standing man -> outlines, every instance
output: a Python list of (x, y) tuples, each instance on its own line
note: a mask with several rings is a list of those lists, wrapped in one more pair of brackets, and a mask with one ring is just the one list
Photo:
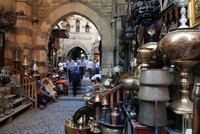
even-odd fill
[(73, 85), (73, 95), (75, 98), (77, 90), (77, 86), (80, 84), (81, 80), (80, 72), (78, 71), (76, 67), (75, 68), (71, 73), (72, 74), (70, 74)]
[(98, 59), (96, 60), (95, 69), (95, 74), (99, 74), (100, 66)]
[(62, 75), (63, 71), (63, 68), (64, 70), (63, 65), (63, 61), (62, 59), (58, 65), (60, 74), (61, 73)]
[(66, 75), (67, 78), (67, 64), (65, 60), (63, 63), (64, 72)]
[(90, 58), (87, 64), (87, 67), (89, 75), (90, 80), (91, 79), (93, 70), (94, 70), (94, 64), (92, 60)]
[(73, 60), (72, 61), (71, 57), (68, 57), (67, 66), (69, 79), (69, 82), (71, 82), (71, 78), (70, 73), (74, 70), (75, 66), (75, 64)]
[(81, 57), (81, 60), (78, 65), (79, 65), (80, 75), (81, 73), (81, 79), (83, 79), (84, 72), (86, 67), (86, 62), (85, 62), (83, 57)]

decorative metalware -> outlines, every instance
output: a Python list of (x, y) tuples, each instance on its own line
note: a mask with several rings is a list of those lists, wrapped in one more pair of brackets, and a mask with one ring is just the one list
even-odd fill
[(140, 88), (139, 91), (138, 96), (141, 100), (148, 101), (160, 101), (158, 102), (168, 101), (169, 99), (169, 94), (168, 90), (169, 82), (169, 72), (165, 70), (159, 69), (149, 69), (141, 72), (140, 77), (140, 81), (139, 79), (140, 84)]
[(101, 105), (104, 106), (108, 106), (109, 105), (109, 101), (107, 96), (103, 96), (101, 101)]
[[(155, 106), (154, 102), (142, 101), (140, 101), (139, 111), (138, 116), (138, 122), (142, 124), (147, 126), (154, 127), (155, 125)], [(158, 116), (157, 114), (158, 120), (158, 127), (162, 127), (167, 125), (167, 120), (166, 103), (164, 102), (158, 102)]]
[(134, 90), (138, 91), (139, 87), (139, 79), (137, 77), (131, 76), (127, 78), (124, 78), (122, 81), (123, 88), (127, 90)]
[(200, 30), (192, 29), (188, 28), (186, 29), (179, 29), (171, 31), (161, 40), (159, 45), (163, 53), (167, 55), (167, 56), (171, 61), (171, 63), (181, 68), (182, 69), (180, 74), (181, 78), (181, 81), (180, 79), (182, 89), (181, 91), (182, 97), (178, 100), (170, 105), (170, 106), (176, 113), (181, 114), (192, 113), (193, 111), (193, 105), (189, 98), (189, 94), (188, 87), (189, 89), (188, 75), (189, 69), (193, 66), (199, 63), (200, 59), (200, 38), (199, 40), (200, 34)]
[(118, 121), (119, 117), (118, 109), (116, 108), (114, 108), (112, 113), (111, 114), (112, 125), (118, 125)]
[(22, 49), (22, 47), (17, 44), (14, 44), (16, 45), (11, 47), (11, 48), (15, 54), (15, 58), (14, 61), (15, 63), (19, 63), (20, 62), (19, 57), (19, 53)]
[(181, 16), (180, 23), (182, 24), (177, 28), (189, 28), (186, 24), (187, 20), (186, 15), (186, 8), (185, 7), (189, 4), (189, 0), (176, 0), (174, 1), (177, 6), (181, 7), (181, 12), (180, 10)]
[(35, 77), (40, 76), (37, 65), (37, 63), (36, 56), (33, 61), (34, 63), (32, 70), (33, 72), (33, 76)]
[(95, 95), (94, 102), (97, 103), (101, 102), (100, 93), (100, 91), (96, 91)]
[(102, 131), (102, 134), (122, 134), (123, 129), (124, 125), (113, 125), (103, 122), (99, 119), (97, 121), (99, 124)]
[(27, 70), (30, 64), (27, 59), (27, 55), (24, 55), (24, 60), (22, 64), (22, 65), (24, 68), (25, 74), (28, 75)]

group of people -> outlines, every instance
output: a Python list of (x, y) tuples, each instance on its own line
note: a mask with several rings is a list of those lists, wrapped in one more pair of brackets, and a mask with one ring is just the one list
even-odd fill
[(84, 57), (81, 57), (81, 60), (76, 62), (77, 61), (72, 60), (71, 57), (68, 57), (68, 60), (66, 61), (61, 60), (59, 64), (58, 63), (59, 71), (62, 73), (64, 73), (69, 76), (69, 80), (71, 81), (70, 74), (74, 69), (75, 71), (75, 68), (79, 70), (80, 72), (81, 79), (83, 79), (83, 75), (84, 76), (86, 71), (87, 71), (90, 79), (91, 79), (91, 77), (95, 74), (99, 74), (100, 72), (100, 65), (98, 60), (94, 60), (96, 61), (94, 63), (90, 58), (89, 60), (85, 60)]
[[(47, 74), (47, 77), (40, 80), (38, 80), (37, 87), (37, 92), (38, 104), (40, 109), (44, 109), (47, 104), (47, 102), (51, 101), (53, 102), (57, 102), (58, 100), (57, 101), (57, 96), (61, 93), (61, 89), (60, 89), (55, 85), (53, 83), (51, 79), (51, 74)], [(63, 84), (63, 90), (62, 92), (67, 94), (68, 96), (68, 84), (59, 76), (57, 81), (55, 82), (58, 84)]]

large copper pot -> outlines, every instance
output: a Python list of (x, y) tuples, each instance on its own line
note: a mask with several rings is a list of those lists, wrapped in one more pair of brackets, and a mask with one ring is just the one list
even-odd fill
[(139, 82), (138, 78), (133, 76), (129, 76), (128, 78), (124, 78), (122, 81), (123, 88), (127, 90), (138, 90), (139, 88)]
[[(139, 111), (138, 118), (138, 122), (142, 124), (147, 126), (154, 127), (156, 125), (155, 118), (155, 104), (154, 102), (140, 101)], [(157, 114), (158, 112), (157, 118), (158, 116), (158, 127), (162, 127), (167, 125), (167, 120), (166, 103), (164, 102), (158, 102), (158, 110)]]
[(124, 125), (113, 125), (103, 122), (102, 121), (98, 119), (97, 121), (100, 126), (101, 130), (102, 130), (102, 134), (122, 134), (123, 129)]
[(140, 77), (140, 86), (139, 93), (138, 95), (141, 100), (150, 101), (168, 101), (169, 99), (168, 84), (169, 86), (169, 72), (161, 69), (149, 69), (141, 72)]
[(162, 52), (167, 55), (167, 57), (171, 60), (192, 60), (199, 60), (200, 58), (200, 30), (187, 28), (188, 29), (178, 29), (170, 31), (160, 42), (159, 45), (161, 49)]

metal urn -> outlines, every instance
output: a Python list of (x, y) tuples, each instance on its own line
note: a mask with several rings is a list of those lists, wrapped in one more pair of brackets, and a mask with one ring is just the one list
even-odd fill
[(188, 28), (184, 28), (186, 29), (178, 29), (170, 31), (165, 37), (161, 40), (159, 45), (162, 52), (167, 55), (167, 56), (171, 61), (171, 63), (181, 68), (182, 69), (180, 75), (180, 81), (182, 90), (181, 91), (182, 97), (178, 100), (171, 104), (170, 106), (176, 113), (181, 114), (192, 113), (193, 111), (193, 103), (190, 101), (188, 87), (189, 89), (188, 75), (189, 69), (193, 66), (199, 63), (200, 59), (200, 38), (199, 40), (200, 34), (200, 30)]
[[(140, 101), (138, 118), (138, 122), (144, 125), (154, 127), (154, 126), (161, 127), (166, 126), (167, 124), (167, 120), (166, 103), (169, 99), (169, 94), (168, 90), (169, 82), (169, 72), (165, 70), (159, 69), (149, 69), (141, 71), (139, 82), (140, 82), (140, 86), (138, 96), (141, 101)], [(154, 119), (157, 118), (157, 120)]]
[(37, 61), (35, 57), (33, 61), (34, 63), (32, 70), (32, 73), (34, 77), (36, 77), (40, 76), (37, 65)]
[(169, 99), (169, 94), (168, 90), (169, 82), (169, 72), (165, 70), (159, 69), (149, 69), (141, 72), (140, 77), (140, 81), (139, 79), (140, 85), (138, 96), (141, 100), (148, 101), (160, 101), (158, 102), (168, 101)]
[(167, 115), (166, 106), (166, 102), (158, 102), (157, 113), (158, 113), (156, 116), (155, 111), (155, 106), (154, 102), (144, 101), (140, 101), (139, 111), (138, 116), (138, 122), (144, 125), (152, 127), (156, 126), (156, 122), (155, 119), (157, 115), (158, 121), (157, 120), (158, 127), (168, 126), (167, 125)]
[(128, 78), (124, 78), (122, 81), (123, 88), (127, 90), (134, 90), (138, 91), (139, 87), (139, 79), (138, 78), (133, 76), (129, 76)]

